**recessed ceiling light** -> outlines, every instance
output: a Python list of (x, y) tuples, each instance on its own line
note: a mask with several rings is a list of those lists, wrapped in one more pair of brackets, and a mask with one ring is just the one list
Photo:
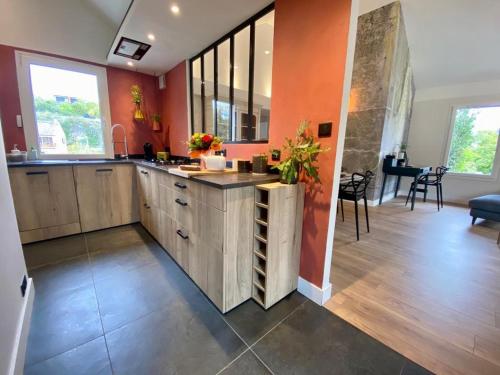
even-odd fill
[(178, 5), (177, 4), (173, 4), (170, 8), (171, 12), (175, 15), (178, 15), (180, 13), (180, 9)]
[(149, 40), (154, 41), (155, 39), (155, 35), (151, 33), (150, 32), (147, 36)]
[(271, 53), (269, 50), (265, 50), (264, 52), (267, 56), (268, 55)]
[(129, 61), (128, 60), (127, 65), (133, 67), (134, 66), (133, 62)]

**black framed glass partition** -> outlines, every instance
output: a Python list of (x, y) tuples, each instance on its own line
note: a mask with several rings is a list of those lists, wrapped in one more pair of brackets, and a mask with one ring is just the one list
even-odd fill
[(223, 138), (225, 143), (254, 143), (267, 142), (269, 133), (270, 106), (271, 100), (273, 43), (274, 25), (274, 4), (272, 4), (190, 59), (191, 131), (213, 133)]

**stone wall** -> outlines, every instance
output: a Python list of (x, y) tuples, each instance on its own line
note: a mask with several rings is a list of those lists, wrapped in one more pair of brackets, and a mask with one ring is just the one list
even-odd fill
[[(350, 102), (343, 159), (343, 168), (348, 172), (371, 170), (376, 173), (375, 181), (371, 184), (368, 195), (368, 200), (375, 200), (379, 198), (383, 175), (381, 171), (384, 156), (392, 151), (401, 144), (406, 143), (413, 101), (414, 89), (407, 38), (400, 3), (395, 2), (359, 17)], [(394, 179), (389, 179), (384, 192), (389, 193), (395, 189)]]

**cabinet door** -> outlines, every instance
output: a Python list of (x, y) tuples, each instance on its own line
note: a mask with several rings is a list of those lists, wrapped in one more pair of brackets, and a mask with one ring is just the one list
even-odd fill
[(160, 220), (159, 237), (159, 241), (163, 248), (167, 250), (170, 255), (175, 259), (177, 255), (176, 250), (176, 240), (177, 235), (174, 228), (174, 222), (170, 216), (164, 211), (160, 209)]
[(145, 228), (149, 230), (150, 222), (150, 212), (148, 208), (150, 206), (151, 196), (151, 186), (150, 175), (148, 169), (141, 167), (137, 167), (137, 176), (139, 199), (140, 218), (141, 222)]
[(78, 208), (74, 184), (72, 167), (60, 166), (49, 167), (11, 168), (9, 170), (10, 180), (19, 229), (21, 232), (43, 228), (54, 227), (75, 223), (79, 223)]
[(134, 167), (129, 165), (104, 165), (100, 166), (78, 166), (74, 167), (74, 173), (78, 199), (82, 229), (84, 232), (132, 223), (138, 220), (138, 209), (135, 194), (135, 185)]
[(189, 274), (189, 252), (193, 245), (193, 236), (190, 235), (187, 230), (184, 229), (175, 223), (175, 247), (173, 256), (177, 263), (182, 267), (185, 272)]
[(189, 263), (188, 274), (198, 286), (201, 289), (206, 293), (207, 291), (207, 255), (208, 247), (203, 243), (199, 239), (196, 235), (190, 233), (189, 250), (188, 248), (189, 258)]

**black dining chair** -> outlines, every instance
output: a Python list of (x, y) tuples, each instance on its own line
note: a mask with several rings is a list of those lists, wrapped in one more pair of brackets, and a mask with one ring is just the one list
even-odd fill
[(369, 227), (369, 221), (366, 191), (374, 175), (372, 171), (366, 171), (365, 174), (353, 173), (349, 182), (341, 184), (339, 188), (339, 197), (341, 204), (342, 219), (344, 222), (344, 212), (343, 201), (345, 200), (354, 202), (355, 208), (356, 235), (359, 242), (359, 230), (358, 207), (358, 201), (363, 198), (364, 202), (367, 230), (368, 234), (370, 232)]
[(420, 192), (424, 194), (423, 201), (426, 202), (428, 191), (429, 186), (434, 186), (436, 189), (436, 196), (438, 211), (444, 206), (443, 199), (443, 191), (442, 180), (444, 176), (447, 172), (449, 168), (445, 166), (440, 166), (436, 168), (436, 173), (430, 173), (419, 178), (415, 186), (415, 182), (412, 182), (406, 201), (405, 205), (407, 205), (410, 197), (414, 189), (416, 189), (416, 192)]

